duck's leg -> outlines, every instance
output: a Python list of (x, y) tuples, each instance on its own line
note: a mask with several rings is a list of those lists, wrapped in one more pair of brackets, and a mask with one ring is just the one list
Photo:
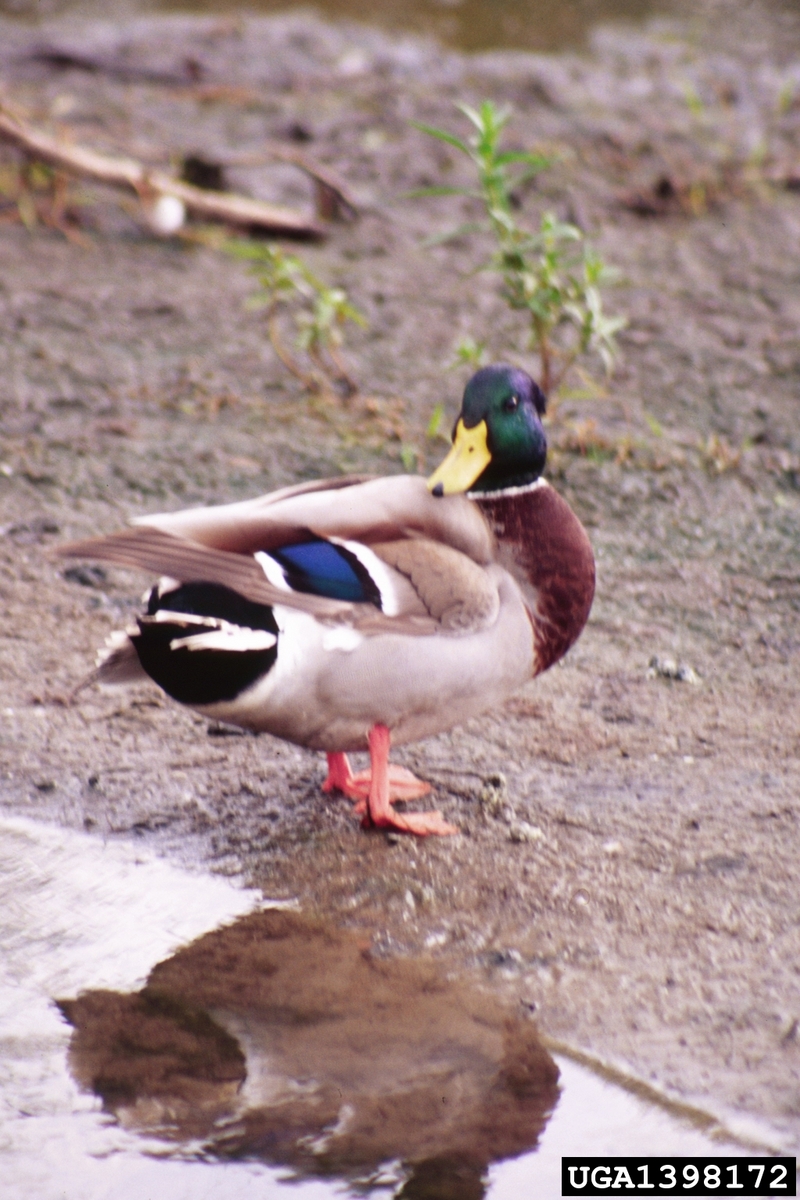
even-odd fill
[(351, 798), (355, 798), (351, 793), (355, 777), (346, 754), (342, 752), (327, 752), (328, 775), (321, 786), (323, 791), (327, 793), (336, 790), (340, 791)]
[(389, 753), (390, 745), (390, 731), (385, 725), (377, 724), (369, 731), (369, 744), (371, 763), (371, 779), (365, 814), (362, 823), (365, 828), (377, 827), (412, 833), (422, 836), (432, 834), (445, 835), (458, 833), (458, 829), (446, 823), (439, 812), (411, 813), (396, 813), (391, 806)]
[[(356, 803), (355, 812), (359, 814), (366, 813), (372, 775), (371, 769), (353, 773), (347, 755), (341, 752), (327, 752), (328, 774), (322, 786), (323, 792), (340, 791)], [(432, 789), (432, 784), (418, 778), (409, 770), (401, 766), (389, 763), (388, 767), (390, 800), (412, 800), (428, 794)]]

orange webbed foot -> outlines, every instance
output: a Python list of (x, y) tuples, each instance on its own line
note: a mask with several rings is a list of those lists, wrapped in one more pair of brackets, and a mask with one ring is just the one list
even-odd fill
[[(340, 753), (328, 753), (328, 774), (322, 786), (322, 790), (327, 793), (336, 790), (341, 792), (356, 803), (354, 810), (356, 814), (366, 813), (372, 778), (372, 768), (353, 773), (346, 754)], [(417, 777), (404, 766), (388, 763), (389, 802), (414, 800), (428, 794), (433, 790), (431, 784)]]
[[(388, 761), (390, 742), (390, 731), (385, 725), (376, 724), (369, 732), (371, 767), (369, 792), (364, 805), (363, 828), (379, 828), (421, 836), (436, 835), (450, 835), (459, 832), (456, 828), (446, 823), (440, 812), (410, 813), (396, 813), (392, 807), (391, 768)], [(411, 776), (414, 786), (423, 785), (427, 792), (431, 788), (400, 767), (402, 773), (399, 779), (408, 783), (407, 776)]]
[(328, 773), (322, 787), (324, 792), (340, 791), (355, 802), (354, 813), (363, 816), (362, 824), (363, 828), (379, 828), (422, 836), (435, 835), (444, 836), (459, 833), (458, 829), (448, 824), (439, 812), (409, 813), (397, 813), (392, 806), (393, 802), (418, 799), (432, 791), (432, 785), (418, 778), (409, 769), (388, 762), (390, 735), (387, 726), (375, 725), (369, 735), (371, 765), (368, 770), (353, 773), (347, 755), (341, 752), (327, 753)]
[(434, 835), (445, 836), (459, 833), (458, 828), (447, 823), (440, 812), (436, 811), (417, 813), (398, 813), (392, 810), (387, 816), (378, 817), (367, 812), (362, 821), (362, 827), (366, 829), (373, 828), (380, 828), (422, 836)]

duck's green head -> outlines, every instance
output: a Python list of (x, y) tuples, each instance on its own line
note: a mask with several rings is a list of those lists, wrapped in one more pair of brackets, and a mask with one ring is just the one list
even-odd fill
[(470, 380), (465, 390), (461, 412), (455, 426), (451, 451), (428, 481), (429, 490), (436, 496), (469, 491), (483, 492), (527, 485), (538, 479), (544, 468), (547, 449), (546, 437), (541, 421), (546, 405), (544, 394), (530, 376), (520, 369), (500, 364), (482, 368)]

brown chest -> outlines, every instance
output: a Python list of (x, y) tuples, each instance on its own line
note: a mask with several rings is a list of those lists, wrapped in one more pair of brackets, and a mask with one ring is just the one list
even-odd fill
[(531, 616), (537, 657), (537, 673), (546, 669), (563, 656), (576, 640), (586, 623), (594, 596), (595, 568), (593, 552), (585, 530), (566, 502), (545, 482), (532, 487), (473, 497), (488, 521), (497, 541), (499, 562), (518, 580)]

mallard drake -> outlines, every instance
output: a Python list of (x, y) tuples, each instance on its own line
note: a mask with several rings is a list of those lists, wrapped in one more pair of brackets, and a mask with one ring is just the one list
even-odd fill
[[(505, 364), (481, 368), (467, 384), (450, 452), (432, 476), (346, 477), (288, 487), (249, 501), (138, 518), (127, 531), (65, 546), (61, 554), (102, 560), (161, 574), (134, 626), (111, 638), (91, 679), (117, 683), (147, 675), (174, 699), (212, 718), (327, 752), (328, 772), (323, 791), (339, 790), (355, 801), (364, 824), (422, 835), (455, 833), (438, 812), (397, 812), (392, 802), (424, 796), (431, 786), (389, 762), (390, 743), (408, 743), (449, 729), (484, 711), (500, 709), (507, 696), (565, 655), (585, 625), (593, 599), (595, 572), (591, 546), (579, 519), (542, 476), (547, 449), (542, 420), (546, 398), (528, 374)], [(354, 775), (346, 752), (369, 749), (371, 769)]]

